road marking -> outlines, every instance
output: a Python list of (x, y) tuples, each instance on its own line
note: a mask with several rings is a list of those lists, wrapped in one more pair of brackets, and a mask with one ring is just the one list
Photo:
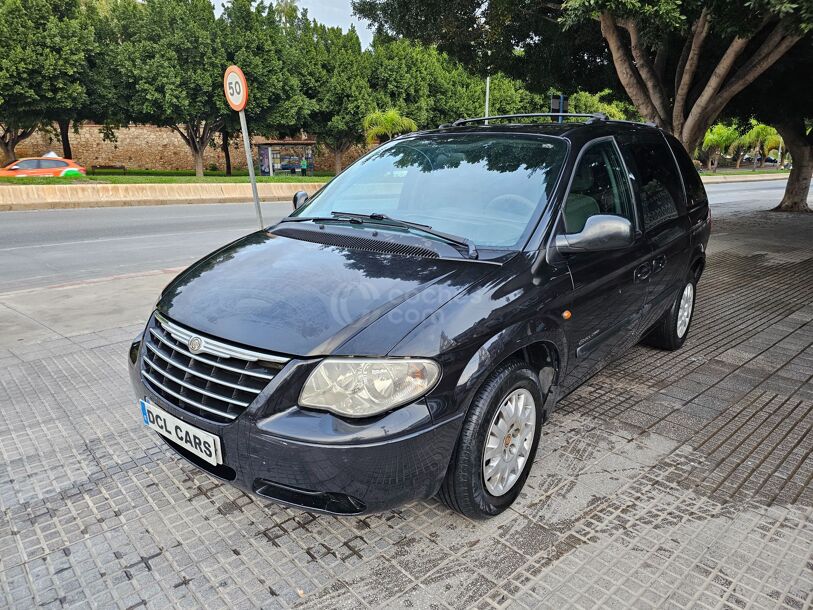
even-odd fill
[[(223, 229), (221, 228), (201, 231), (170, 233), (146, 234), (135, 236), (81, 240), (64, 242), (57, 242), (45, 244), (35, 244), (5, 248), (0, 248), (0, 252), (7, 252), (25, 249), (42, 248), (88, 244), (120, 241), (127, 240), (139, 240), (153, 238), (183, 236), (195, 235), (213, 233), (221, 233), (232, 229)], [(252, 231), (248, 230), (244, 235), (249, 235)], [(241, 229), (235, 228), (234, 232)]]
[(156, 269), (147, 271), (127, 273), (108, 276), (97, 278), (93, 278), (60, 284), (54, 284), (38, 287), (27, 288), (5, 292), (0, 292), (0, 300), (10, 296), (50, 290), (59, 290), (98, 284), (117, 280), (164, 275), (176, 275), (189, 266), (180, 266), (180, 267)]

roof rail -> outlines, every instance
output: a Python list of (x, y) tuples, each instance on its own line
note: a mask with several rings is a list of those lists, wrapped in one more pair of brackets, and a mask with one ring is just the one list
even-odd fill
[(446, 124), (439, 126), (442, 128), (460, 126), (471, 123), (486, 122), (490, 120), (497, 120), (519, 118), (541, 118), (562, 117), (566, 118), (571, 117), (585, 117), (591, 119), (589, 122), (596, 121), (608, 121), (608, 115), (599, 112), (597, 113), (540, 113), (512, 114), (488, 116), (466, 119), (462, 118), (457, 120), (450, 124)]

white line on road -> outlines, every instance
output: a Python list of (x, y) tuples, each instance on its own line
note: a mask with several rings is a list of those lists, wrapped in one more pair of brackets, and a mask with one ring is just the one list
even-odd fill
[[(154, 238), (195, 235), (213, 233), (222, 233), (227, 230), (223, 228), (199, 231), (188, 231), (173, 233), (164, 233), (146, 234), (135, 236), (128, 236), (71, 241), (50, 243), (46, 244), (35, 244), (5, 248), (0, 248), (0, 252), (6, 252), (24, 249), (77, 245), (120, 241), (127, 240), (140, 240)], [(245, 234), (247, 235), (253, 231), (247, 229)], [(233, 229), (236, 231), (240, 229)]]

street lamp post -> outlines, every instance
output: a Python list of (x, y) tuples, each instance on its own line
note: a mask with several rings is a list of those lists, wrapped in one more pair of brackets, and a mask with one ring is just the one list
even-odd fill
[[(488, 75), (486, 79), (485, 98), (485, 114), (484, 116), (488, 117), (490, 112), (489, 108), (490, 104), (490, 75)], [(489, 121), (487, 119), (484, 124), (488, 125)]]

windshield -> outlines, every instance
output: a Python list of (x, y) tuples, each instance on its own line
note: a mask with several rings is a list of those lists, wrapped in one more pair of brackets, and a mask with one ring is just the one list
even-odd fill
[(368, 154), (323, 188), (321, 192), (292, 215), (302, 217), (328, 217), (333, 212), (348, 212), (360, 214), (383, 214), (393, 218), (431, 226), (434, 230), (466, 238), (479, 246), (508, 249), (517, 247), (526, 235), (530, 222), (547, 203), (566, 156), (566, 143), (559, 138), (503, 135), (471, 135), (417, 137), (385, 144)]

